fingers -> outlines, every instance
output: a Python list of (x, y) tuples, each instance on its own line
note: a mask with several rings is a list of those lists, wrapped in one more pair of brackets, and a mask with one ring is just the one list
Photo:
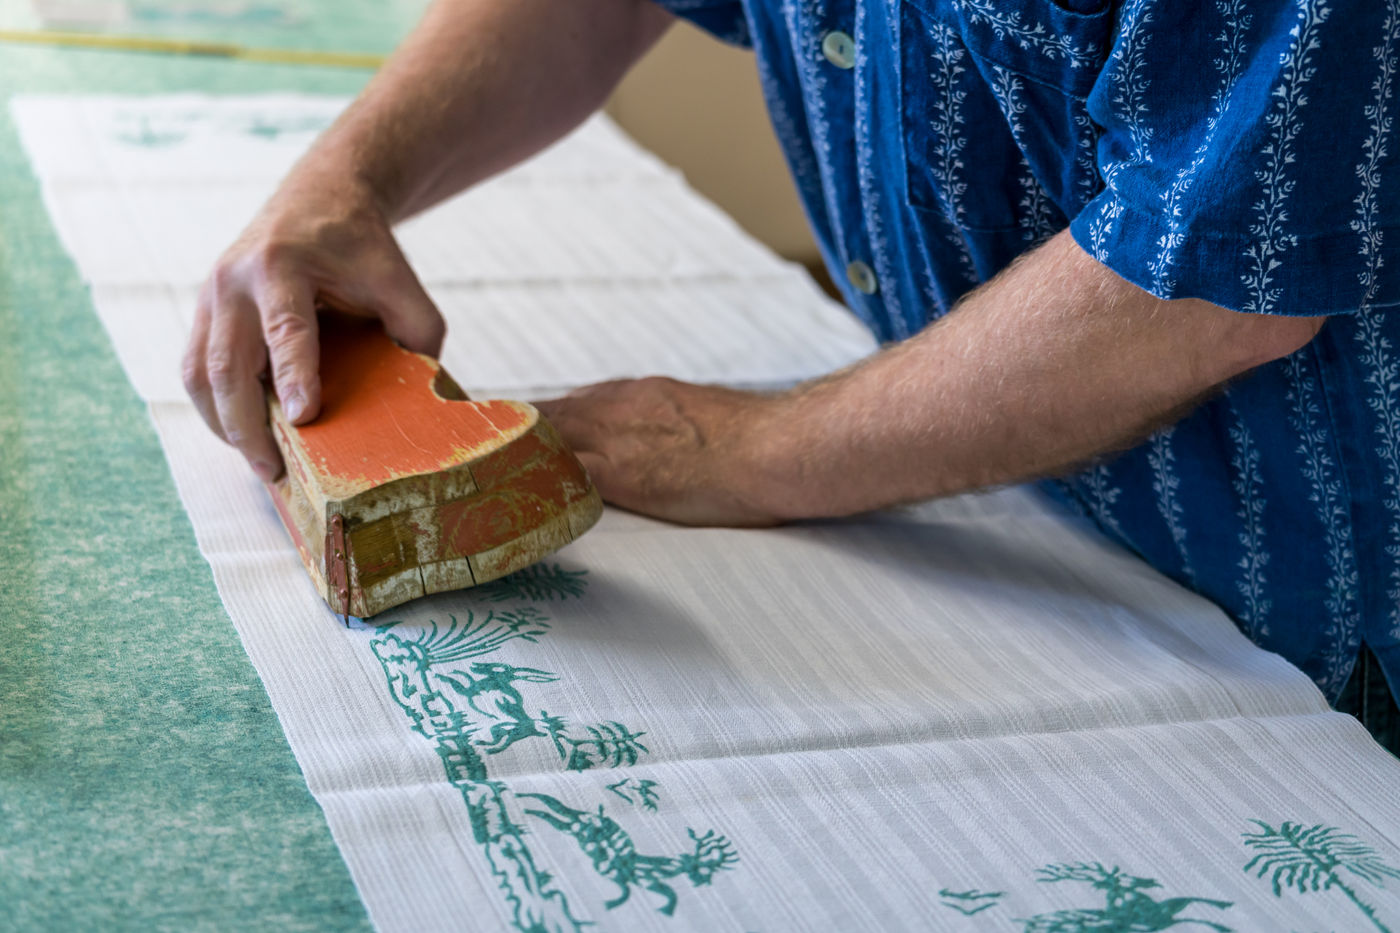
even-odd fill
[(299, 424), (312, 420), (320, 410), (319, 350), (318, 329), (313, 293), (308, 283), (291, 280), (268, 283), (259, 291), (258, 305), (273, 383), (284, 413), (292, 423)]
[(400, 251), (393, 245), (393, 253), (383, 272), (374, 296), (376, 309), (388, 335), (407, 349), (433, 357), (439, 356), (446, 333), (446, 326), (441, 314)]
[(214, 402), (205, 364), (210, 315), (209, 285), (200, 291), (193, 327), (182, 365), (182, 375), (184, 386), (204, 422), (220, 439), (225, 440)]
[(560, 419), (582, 421), (595, 425), (601, 420), (606, 405), (620, 401), (626, 403), (631, 389), (642, 385), (650, 380), (616, 379), (573, 388), (565, 396), (530, 402), (554, 424)]
[(532, 403), (557, 431), (565, 442), (577, 453), (601, 450), (604, 430), (597, 416), (596, 409), (579, 403), (576, 395)]
[(317, 307), (319, 303), (380, 319), (389, 335), (410, 350), (435, 356), (441, 351), (446, 325), (380, 217), (311, 198), (295, 210), (275, 210), (227, 252), (203, 289), (183, 367), (186, 388), (209, 428), (241, 452), (264, 480), (272, 480), (281, 472), (281, 460), (268, 427), (262, 374), (267, 371), (288, 420), (301, 425), (317, 417), (322, 405)]
[(556, 398), (544, 400), (533, 400), (529, 403), (538, 410), (548, 420), (558, 428), (557, 420), (566, 413), (568, 403), (566, 398)]
[(618, 481), (617, 471), (606, 457), (600, 453), (580, 449), (576, 454), (600, 496), (607, 502), (627, 508), (635, 508), (631, 489)]
[(223, 307), (214, 310), (210, 317), (205, 362), (207, 376), (221, 436), (243, 454), (260, 478), (267, 482), (274, 479), (281, 473), (281, 460), (267, 423), (264, 389), (260, 377), (266, 363), (266, 353), (257, 310), (246, 297), (235, 296)]
[(757, 395), (658, 378), (608, 382), (579, 389), (565, 397), (534, 403), (581, 460), (603, 500), (633, 511), (689, 525), (761, 526), (780, 521), (756, 480), (760, 461), (747, 439), (752, 432), (743, 426), (766, 425)]
[(636, 382), (645, 380), (615, 379), (574, 388), (564, 397), (563, 401), (577, 400), (609, 395), (625, 387), (627, 383)]
[(579, 403), (582, 389), (562, 398), (533, 402), (534, 405), (556, 430), (586, 469), (592, 482), (602, 497), (613, 504), (630, 506), (625, 485), (619, 481), (619, 472), (606, 455), (604, 442), (606, 431), (596, 417), (589, 415), (590, 407)]
[(628, 419), (611, 404), (608, 397), (626, 384), (625, 379), (576, 389), (567, 396), (533, 403), (569, 446), (587, 471), (591, 480), (604, 500), (627, 509), (647, 512), (644, 484), (636, 473), (638, 455), (651, 446), (630, 433), (627, 424)]

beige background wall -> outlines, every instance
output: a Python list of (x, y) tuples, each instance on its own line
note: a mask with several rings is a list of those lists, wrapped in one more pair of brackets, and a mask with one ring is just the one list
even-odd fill
[(684, 22), (678, 22), (624, 80), (606, 109), (637, 140), (683, 171), (692, 185), (731, 214), (748, 231), (786, 257), (811, 266), (820, 261), (765, 110), (752, 54), (723, 44)]

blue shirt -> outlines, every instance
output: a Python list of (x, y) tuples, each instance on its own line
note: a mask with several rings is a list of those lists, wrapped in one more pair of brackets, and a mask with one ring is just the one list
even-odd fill
[(1197, 297), (1240, 312), (1332, 316), (1311, 344), (1236, 381), (1189, 416), (1138, 447), (1054, 484), (1059, 496), (1093, 516), (1101, 528), (1167, 574), (1221, 604), (1251, 639), (1298, 664), (1335, 700), (1364, 642), (1376, 653), (1393, 689), (1400, 688), (1400, 308), (1400, 141), (1394, 137), (1400, 57), (1400, 0), (660, 0), (665, 6), (728, 41), (753, 48), (772, 119), (822, 252), (849, 305), (882, 340), (910, 337), (1023, 252), (1068, 226), (1079, 245), (1124, 278), (1162, 298)]

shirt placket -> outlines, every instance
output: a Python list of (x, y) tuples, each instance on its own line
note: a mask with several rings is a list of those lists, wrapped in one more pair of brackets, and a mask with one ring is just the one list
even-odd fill
[(857, 141), (863, 129), (856, 105), (856, 71), (862, 61), (856, 4), (847, 1), (821, 5), (810, 23), (813, 32), (805, 46), (817, 48), (818, 66), (825, 80), (810, 92), (823, 94), (821, 111), (826, 117), (826, 131), (831, 144), (830, 169), (838, 210), (832, 222), (840, 228), (840, 242), (833, 244), (841, 268), (833, 269), (848, 304), (884, 339), (895, 337), (880, 295), (882, 284), (876, 272), (869, 235), (863, 223), (857, 160)]

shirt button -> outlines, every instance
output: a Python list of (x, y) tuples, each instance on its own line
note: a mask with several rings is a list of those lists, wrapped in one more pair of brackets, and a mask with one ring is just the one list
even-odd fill
[(824, 56), (831, 64), (841, 69), (846, 70), (853, 68), (855, 64), (855, 44), (850, 35), (840, 31), (831, 31), (824, 36), (821, 47)]
[(851, 284), (860, 292), (867, 295), (873, 294), (877, 291), (878, 283), (874, 273), (870, 266), (864, 262), (858, 260), (850, 262), (846, 268), (846, 275)]

